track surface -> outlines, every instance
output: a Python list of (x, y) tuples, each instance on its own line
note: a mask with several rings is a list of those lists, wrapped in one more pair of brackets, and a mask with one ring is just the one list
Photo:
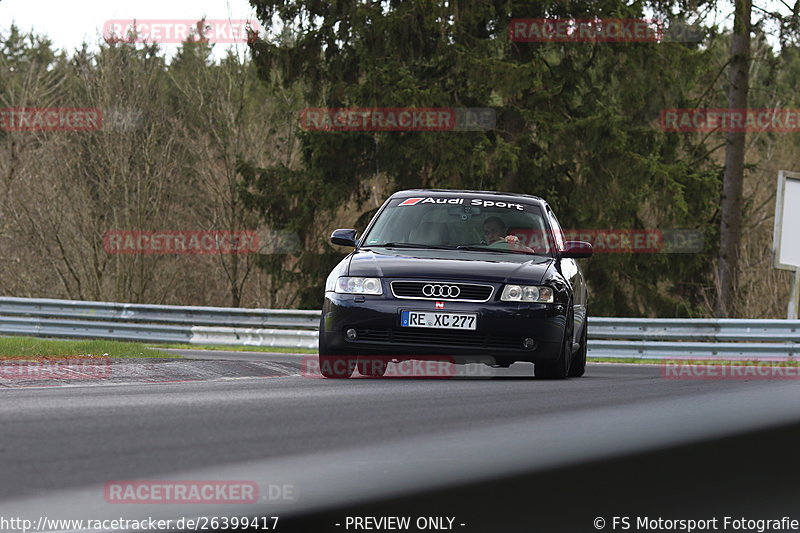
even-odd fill
[[(557, 450), (578, 438), (566, 431), (555, 434), (553, 429), (559, 420), (577, 420), (583, 427), (599, 419), (612, 421), (615, 410), (628, 410), (623, 428), (633, 429), (635, 419), (657, 424), (662, 411), (668, 424), (685, 415), (689, 421), (686, 431), (702, 430), (702, 420), (692, 419), (692, 412), (714, 403), (719, 413), (734, 417), (747, 406), (755, 419), (771, 405), (754, 405), (772, 393), (793, 394), (796, 383), (769, 381), (687, 381), (663, 379), (657, 365), (589, 364), (586, 377), (561, 381), (530, 380), (532, 365), (516, 364), (491, 379), (455, 380), (423, 379), (373, 379), (329, 380), (299, 376), (299, 356), (256, 353), (180, 351), (185, 356), (205, 359), (177, 364), (204, 369), (168, 383), (127, 381), (116, 383), (91, 382), (45, 387), (0, 389), (0, 461), (3, 466), (0, 488), (0, 512), (11, 513), (17, 501), (45, 498), (54, 491), (67, 491), (120, 479), (186, 479), (176, 474), (200, 471), (242, 475), (248, 465), (284, 463), (280, 479), (293, 483), (291, 461), (307, 457), (305, 479), (313, 479), (313, 457), (357, 449), (379, 451), (409, 441), (420, 447), (449, 446), (447, 436), (482, 430), (468, 440), (484, 439), (485, 458), (476, 469), (490, 476), (493, 463), (501, 463), (505, 444), (522, 438), (513, 428), (551, 439), (540, 448)], [(223, 378), (208, 369), (216, 365), (237, 365), (233, 378)], [(679, 437), (682, 430), (677, 426), (658, 438)], [(538, 458), (545, 465), (550, 457), (543, 450)], [(601, 436), (598, 447), (615, 445)], [(372, 456), (364, 454), (363, 464), (369, 464)]]

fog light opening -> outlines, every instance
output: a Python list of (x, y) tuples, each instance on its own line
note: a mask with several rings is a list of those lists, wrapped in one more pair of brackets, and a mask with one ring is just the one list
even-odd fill
[(356, 340), (357, 336), (357, 331), (352, 328), (348, 328), (345, 333), (347, 338), (347, 339), (351, 341)]
[(523, 347), (526, 349), (530, 349), (534, 348), (536, 344), (533, 338), (525, 338), (523, 341)]

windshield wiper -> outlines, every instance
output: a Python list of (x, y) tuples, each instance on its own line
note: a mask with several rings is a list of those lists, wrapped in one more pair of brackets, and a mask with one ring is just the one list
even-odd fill
[(377, 244), (373, 244), (366, 246), (362, 246), (362, 248), (378, 247), (397, 248), (406, 248), (429, 249), (434, 249), (453, 250), (457, 248), (449, 246), (434, 245), (430, 245), (411, 243), (400, 243), (388, 242), (390, 243)]
[(449, 250), (476, 251), (486, 252), (534, 255), (548, 255), (535, 252), (526, 252), (522, 250), (516, 250), (497, 248), (493, 248), (481, 246), (470, 246), (466, 245), (458, 246), (429, 245), (413, 243), (398, 243), (391, 242), (387, 243), (366, 245), (361, 247), (364, 248), (378, 247), (395, 248), (432, 249)]
[(456, 249), (460, 250), (475, 251), (489, 252), (504, 253), (523, 254), (530, 255), (547, 255), (535, 252), (529, 252), (522, 250), (518, 250), (497, 248), (493, 248), (486, 246), (471, 246), (466, 245), (462, 246), (458, 246)]

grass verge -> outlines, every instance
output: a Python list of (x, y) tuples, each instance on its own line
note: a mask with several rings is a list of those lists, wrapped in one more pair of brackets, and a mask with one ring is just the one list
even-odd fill
[[(84, 357), (135, 358), (182, 358), (162, 349), (182, 349), (276, 353), (316, 354), (318, 350), (297, 348), (212, 345), (168, 344), (155, 346), (138, 343), (90, 339), (84, 340), (64, 340), (27, 337), (0, 337), (0, 359), (55, 359)], [(764, 361), (742, 359), (714, 360), (640, 359), (636, 358), (590, 357), (587, 362), (635, 364), (653, 364), (658, 365), (679, 363), (708, 365), (737, 363), (741, 365), (757, 365)], [(780, 361), (786, 366), (800, 365), (800, 361)]]
[(217, 351), (258, 352), (286, 353), (317, 354), (317, 350), (313, 349), (258, 346), (222, 345), (205, 345), (183, 344), (169, 344), (167, 345), (159, 346), (160, 348), (177, 349), (213, 350)]
[(134, 358), (178, 358), (179, 356), (139, 343), (124, 342), (101, 340), (61, 340), (26, 337), (0, 337), (0, 359), (25, 359), (29, 358), (46, 359), (79, 358), (83, 357)]
[(790, 360), (792, 359), (775, 358), (758, 360), (758, 359), (733, 358), (725, 359), (704, 359), (700, 358), (694, 359), (645, 359), (631, 358), (589, 357), (586, 362), (617, 363), (640, 364), (653, 364), (657, 365), (670, 364), (701, 365), (727, 365), (736, 364), (742, 366), (746, 366), (750, 365), (755, 366), (766, 363), (782, 363), (778, 366), (800, 366), (800, 361)]

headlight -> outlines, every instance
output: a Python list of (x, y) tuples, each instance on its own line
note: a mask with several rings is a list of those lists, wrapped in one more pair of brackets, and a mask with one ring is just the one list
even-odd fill
[(549, 287), (539, 286), (506, 285), (503, 290), (501, 297), (502, 301), (528, 302), (543, 303), (552, 303), (554, 300), (553, 293), (553, 289)]
[(363, 294), (382, 295), (382, 290), (380, 278), (343, 277), (339, 277), (336, 284), (335, 292), (342, 294)]

